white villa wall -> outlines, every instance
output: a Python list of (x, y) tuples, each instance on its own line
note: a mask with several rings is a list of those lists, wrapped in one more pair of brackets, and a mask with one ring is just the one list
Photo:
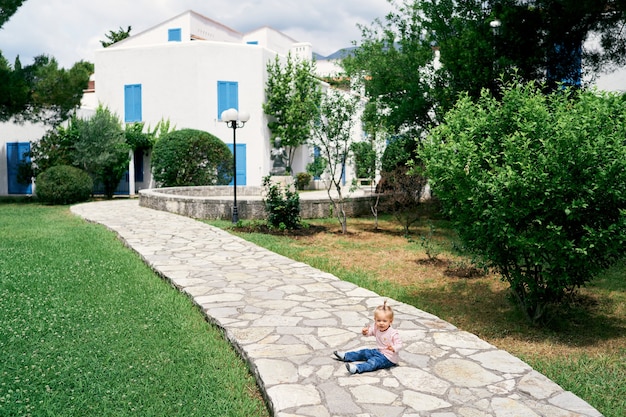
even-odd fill
[(331, 60), (324, 59), (322, 60), (316, 60), (316, 66), (317, 74), (321, 76), (335, 77), (345, 72), (344, 71), (340, 64), (338, 60), (331, 59)]
[(241, 43), (243, 38), (242, 34), (215, 21), (192, 11), (187, 11), (155, 26), (121, 41), (115, 44), (112, 48), (129, 47), (136, 47), (163, 44), (168, 42), (168, 29), (181, 28), (181, 42), (190, 42), (193, 37), (203, 40), (223, 42), (230, 42)]
[(239, 110), (250, 112), (251, 118), (245, 127), (237, 130), (237, 144), (246, 144), (247, 162), (247, 185), (261, 185), (263, 176), (270, 172), (269, 143), (269, 132), (263, 110), (266, 62), (274, 56), (271, 52), (254, 45), (199, 41), (183, 43), (173, 42), (139, 48), (114, 48), (98, 51), (95, 56), (98, 79), (96, 89), (99, 101), (105, 104), (122, 118), (124, 113), (124, 84), (142, 84), (142, 119), (148, 126), (154, 126), (162, 119), (168, 120), (176, 129), (191, 128), (207, 131), (222, 139), (226, 143), (232, 143), (232, 130), (218, 119), (217, 81), (237, 81), (239, 93)]
[(243, 37), (244, 43), (251, 42), (257, 42), (259, 46), (270, 50), (280, 55), (286, 56), (297, 41), (278, 31), (269, 27), (262, 27), (247, 33)]

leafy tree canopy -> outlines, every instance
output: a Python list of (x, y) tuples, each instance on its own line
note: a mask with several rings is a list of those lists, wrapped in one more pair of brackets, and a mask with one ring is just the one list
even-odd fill
[(67, 119), (80, 104), (84, 89), (87, 87), (90, 75), (93, 71), (93, 64), (83, 61), (78, 62), (69, 70), (59, 67), (57, 61), (53, 58), (43, 55), (35, 57), (33, 64), (23, 67), (18, 56), (13, 67), (8, 62), (0, 52), (0, 121), (7, 121), (13, 118), (18, 123), (28, 121), (56, 125)]
[(4, 25), (17, 10), (24, 2), (26, 0), (0, 0), (0, 29)]
[[(466, 92), (473, 98), (479, 97), (483, 88), (488, 88), (497, 97), (500, 86), (496, 81), (500, 74), (516, 74), (524, 80), (541, 82), (549, 92), (562, 83), (578, 85), (581, 79), (581, 67), (592, 73), (626, 62), (626, 2), (617, 0), (406, 0), (399, 2), (388, 0), (397, 7), (383, 20), (377, 20), (370, 26), (362, 27), (362, 43), (353, 56), (344, 60), (344, 69), (352, 78), (362, 80), (371, 101), (376, 103), (390, 130), (396, 132), (419, 128), (431, 129), (454, 104), (460, 92)], [(597, 38), (597, 43), (584, 41)], [(439, 57), (439, 67), (435, 62), (435, 56)]]
[[(0, 122), (11, 120), (20, 123), (27, 121), (56, 125), (69, 118), (73, 110), (79, 107), (83, 91), (88, 85), (89, 77), (94, 71), (93, 64), (83, 61), (78, 62), (69, 70), (59, 68), (56, 60), (52, 57), (41, 55), (36, 57), (31, 65), (23, 66), (18, 55), (12, 67), (0, 51)], [(0, 0), (0, 28), (4, 25), (22, 4), (25, 0)]]
[(315, 62), (298, 59), (289, 54), (286, 63), (282, 64), (278, 56), (267, 64), (268, 78), (265, 89), (266, 95), (266, 101), (263, 105), (263, 110), (269, 117), (270, 121), (268, 125), (274, 142), (279, 137), (281, 145), (289, 149), (289, 157), (288, 168), (292, 165), (294, 153), (297, 147), (305, 143), (311, 137), (311, 126), (318, 113), (321, 97), (321, 90), (319, 80), (314, 77)]
[(108, 34), (104, 35), (107, 39), (106, 41), (100, 40), (101, 45), (105, 48), (126, 38), (130, 37), (130, 32), (133, 27), (129, 26), (125, 31), (121, 26), (117, 31), (110, 30)]

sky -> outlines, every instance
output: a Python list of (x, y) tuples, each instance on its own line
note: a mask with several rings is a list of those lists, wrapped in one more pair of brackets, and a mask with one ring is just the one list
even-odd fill
[(94, 62), (94, 51), (101, 48), (100, 40), (106, 40), (107, 33), (132, 26), (131, 35), (139, 33), (188, 10), (192, 10), (242, 33), (266, 26), (272, 27), (301, 42), (311, 42), (314, 52), (326, 56), (361, 39), (361, 33), (356, 24), (370, 25), (376, 18), (383, 18), (392, 9), (387, 0), (27, 0), (0, 30), (0, 51), (12, 65), (17, 54), (23, 66), (32, 63), (33, 57), (44, 54), (55, 57), (61, 67), (68, 68), (80, 60)]

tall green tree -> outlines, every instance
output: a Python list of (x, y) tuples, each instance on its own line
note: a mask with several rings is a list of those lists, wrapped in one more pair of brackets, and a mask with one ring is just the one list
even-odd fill
[(105, 36), (107, 39), (106, 41), (100, 40), (101, 45), (105, 48), (118, 42), (129, 37), (132, 27), (129, 25), (125, 31), (121, 26), (117, 31), (110, 30)]
[(39, 122), (51, 125), (56, 125), (68, 119), (75, 109), (79, 107), (83, 92), (87, 87), (90, 75), (94, 72), (93, 64), (83, 61), (78, 62), (70, 69), (59, 68), (57, 61), (53, 58), (43, 55), (35, 57), (34, 61), (31, 65), (23, 66), (17, 56), (13, 68), (0, 53), (0, 121), (7, 121), (11, 119), (19, 123), (26, 121)]
[[(389, 0), (396, 8), (382, 20), (377, 20), (370, 25), (362, 27), (362, 43), (353, 56), (344, 60), (345, 71), (352, 78), (363, 82), (367, 96), (378, 105), (392, 132), (401, 132), (410, 129), (428, 129), (437, 124), (443, 114), (452, 107), (462, 91), (477, 99), (484, 87), (497, 96), (501, 84), (497, 81), (501, 74), (515, 75), (526, 81), (541, 82), (547, 91), (552, 91), (561, 83), (579, 85), (582, 75), (581, 68), (591, 75), (603, 69), (626, 62), (626, 33), (623, 29), (626, 19), (626, 2), (615, 0), (408, 0), (399, 2)], [(584, 42), (595, 35), (598, 39), (597, 46), (592, 42)]]
[(4, 25), (17, 10), (23, 4), (25, 0), (0, 0), (0, 29)]
[[(0, 51), (0, 122), (11, 120), (20, 123), (27, 121), (56, 125), (68, 119), (73, 111), (79, 106), (83, 91), (88, 86), (89, 76), (94, 72), (93, 64), (81, 60), (68, 70), (58, 67), (58, 63), (54, 58), (44, 55), (36, 56), (32, 65), (23, 66), (18, 56), (12, 66)], [(24, 0), (0, 0), (0, 29), (24, 2)]]
[(421, 151), (433, 192), (437, 196), (464, 244), (494, 267), (509, 284), (513, 298), (532, 323), (545, 323), (551, 316), (552, 307), (557, 306), (599, 273), (626, 254), (626, 114), (626, 96), (585, 90), (564, 89), (546, 96), (536, 84), (513, 83), (505, 87), (501, 100), (494, 99), (485, 89), (477, 102), (466, 94), (445, 117), (444, 122), (434, 130)]
[(327, 192), (337, 218), (342, 228), (343, 233), (347, 233), (347, 219), (345, 209), (345, 197), (342, 190), (345, 177), (346, 164), (348, 160), (352, 141), (352, 131), (355, 124), (359, 101), (359, 97), (331, 88), (322, 98), (317, 120), (314, 124), (312, 144), (320, 149), (320, 156), (325, 160), (326, 174), (323, 178), (326, 183)]
[(286, 63), (282, 64), (278, 56), (267, 64), (268, 79), (265, 86), (266, 101), (263, 105), (263, 110), (269, 117), (268, 126), (271, 132), (271, 139), (274, 145), (276, 140), (280, 137), (280, 144), (288, 149), (288, 169), (290, 170), (296, 149), (308, 141), (311, 135), (311, 127), (318, 113), (321, 96), (321, 88), (319, 80), (314, 76), (315, 65), (312, 61), (294, 58), (291, 54), (288, 54)]
[(76, 118), (75, 121), (78, 138), (74, 145), (74, 160), (76, 165), (90, 174), (95, 184), (103, 184), (106, 198), (112, 198), (115, 189), (128, 167), (130, 146), (126, 143), (125, 134), (119, 118), (107, 108), (99, 106), (94, 115), (88, 118)]

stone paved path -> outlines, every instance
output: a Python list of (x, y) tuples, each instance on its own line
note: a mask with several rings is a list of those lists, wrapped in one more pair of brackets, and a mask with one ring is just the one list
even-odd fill
[(157, 272), (194, 300), (210, 320), (225, 330), (226, 335), (250, 365), (274, 415), (280, 417), (375, 417), (455, 417), (549, 417), (602, 416), (599, 412), (573, 394), (566, 391), (516, 358), (430, 314), (408, 305), (388, 300), (395, 311), (394, 326), (399, 329), (404, 343), (400, 365), (392, 369), (350, 376), (343, 363), (332, 359), (333, 350), (347, 350), (373, 346), (373, 339), (360, 336), (360, 329), (371, 319), (374, 307), (384, 302), (381, 296), (306, 265), (293, 261), (191, 218), (140, 207), (136, 199), (79, 204), (71, 208), (72, 212), (90, 221), (100, 223), (115, 232)]

